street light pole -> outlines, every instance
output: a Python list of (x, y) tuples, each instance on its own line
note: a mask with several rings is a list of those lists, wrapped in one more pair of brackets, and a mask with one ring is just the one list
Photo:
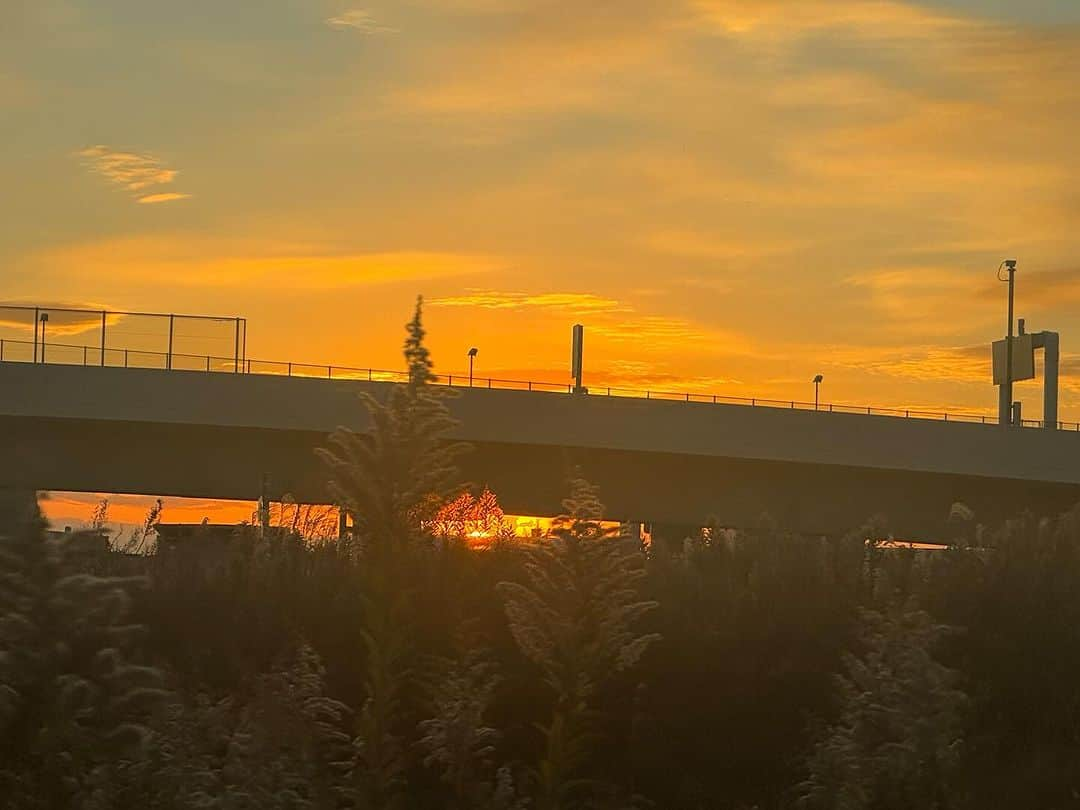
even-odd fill
[(468, 351), (469, 361), (469, 387), (473, 386), (474, 361), (478, 353), (478, 348), (474, 347)]
[(40, 314), (41, 330), (40, 336), (41, 346), (41, 363), (46, 363), (46, 325), (49, 320), (49, 315), (46, 311)]
[(820, 385), (823, 380), (823, 375), (819, 374), (814, 377), (813, 382), (815, 387), (814, 402), (814, 408), (816, 412), (819, 408), (819, 393)]
[[(1012, 397), (1013, 393), (1012, 374), (1014, 307), (1015, 274), (1017, 267), (1017, 260), (1006, 260), (1003, 264), (1008, 274), (1008, 319), (1006, 339), (1006, 360), (1003, 383), (1000, 390), (999, 403), (999, 423), (1003, 426), (1008, 426), (1012, 424)], [(999, 280), (1005, 281), (1007, 279), (1001, 279), (999, 269)]]

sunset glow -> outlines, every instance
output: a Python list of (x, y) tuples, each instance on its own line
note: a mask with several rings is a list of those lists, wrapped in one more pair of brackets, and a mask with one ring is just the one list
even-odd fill
[[(994, 407), (986, 346), (1003, 331), (1003, 297), (992, 271), (1003, 255), (1019, 255), (1023, 266), (1017, 307), (1033, 326), (1060, 330), (1063, 348), (1062, 419), (1080, 419), (1076, 253), (1080, 47), (1077, 6), (1070, 2), (810, 2), (699, 0), (613, 4), (431, 0), (409, 4), (265, 3), (255, 15), (229, 4), (174, 6), (47, 0), (18, 4), (0, 36), (0, 111), (11, 146), (1, 156), (10, 193), (0, 205), (0, 258), (6, 299), (61, 300), (119, 309), (224, 313), (250, 318), (249, 357), (396, 369), (401, 321), (417, 291), (429, 297), (427, 323), (438, 370), (461, 372), (469, 345), (481, 347), (476, 369), (486, 375), (565, 382), (570, 324), (582, 321), (589, 330), (585, 383), (805, 400), (812, 373), (824, 372), (828, 401), (988, 412)], [(1037, 411), (1038, 388), (1027, 383), (1019, 390)]]
[(739, 810), (1034, 810), (1080, 806), (1080, 63), (1079, 0), (0, 0), (0, 810), (227, 807), (266, 810)]

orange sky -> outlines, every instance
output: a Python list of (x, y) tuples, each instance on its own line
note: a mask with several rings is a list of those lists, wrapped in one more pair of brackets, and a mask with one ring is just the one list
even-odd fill
[[(812, 399), (811, 377), (824, 373), (824, 400), (986, 413), (995, 407), (987, 344), (1004, 331), (1004, 289), (993, 273), (1006, 256), (1020, 259), (1018, 316), (1063, 334), (1062, 419), (1080, 420), (1080, 157), (1075, 146), (1080, 104), (1080, 7), (1072, 0), (631, 0), (585, 3), (568, 0), (311, 0), (307, 2), (134, 4), (121, 0), (15, 0), (0, 28), (0, 161), (7, 191), (0, 200), (0, 297), (12, 301), (246, 316), (251, 358), (397, 368), (404, 321), (418, 292), (428, 297), (426, 319), (438, 371), (464, 372), (468, 347), (479, 347), (478, 374), (566, 381), (571, 324), (587, 326), (586, 382), (787, 399)], [(1040, 413), (1037, 384), (1019, 386), (1027, 414)]]
[[(152, 497), (136, 495), (116, 495), (101, 493), (45, 493), (39, 501), (44, 516), (54, 527), (79, 529), (88, 523), (97, 505), (105, 498), (109, 501), (107, 525), (114, 530), (126, 533), (143, 524), (154, 501)], [(232, 524), (252, 521), (256, 506), (255, 502), (230, 502), (199, 499), (169, 497), (165, 499), (160, 521), (167, 523), (200, 523), (205, 517), (212, 522)]]

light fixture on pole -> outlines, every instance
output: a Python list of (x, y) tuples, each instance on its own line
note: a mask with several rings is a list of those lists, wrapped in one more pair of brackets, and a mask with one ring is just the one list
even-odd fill
[(46, 326), (49, 320), (49, 314), (43, 311), (40, 315), (41, 331), (40, 329), (41, 352), (41, 362), (45, 364), (45, 352), (46, 342), (45, 338)]
[(813, 379), (813, 383), (815, 387), (814, 403), (815, 411), (818, 410), (819, 404), (819, 393), (820, 385), (823, 380), (823, 374), (818, 374)]
[(469, 363), (469, 386), (473, 387), (473, 378), (474, 362), (478, 352), (478, 348), (474, 347), (468, 351)]

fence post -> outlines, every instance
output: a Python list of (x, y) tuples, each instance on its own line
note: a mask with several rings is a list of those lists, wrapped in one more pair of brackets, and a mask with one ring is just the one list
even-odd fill
[(174, 341), (174, 322), (175, 316), (170, 313), (169, 320), (168, 353), (166, 363), (166, 370), (172, 370), (172, 360)]
[(211, 368), (211, 364), (210, 357), (211, 356), (207, 355), (206, 360), (206, 372), (210, 372)]
[(328, 379), (332, 379), (332, 366), (328, 366)]
[(88, 346), (84, 345), (84, 355), (83, 361), (84, 368), (87, 364)]
[(129, 367), (129, 350), (125, 348), (124, 351), (124, 367), (127, 368)]

